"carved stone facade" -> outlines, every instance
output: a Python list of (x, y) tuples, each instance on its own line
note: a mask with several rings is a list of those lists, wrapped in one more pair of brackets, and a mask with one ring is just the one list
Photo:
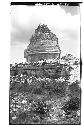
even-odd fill
[(33, 35), (32, 36), (30, 40), (30, 43), (26, 50), (24, 52), (24, 59), (25, 57), (27, 61), (33, 63), (33, 62), (37, 62), (43, 59), (43, 60), (47, 60), (52, 59), (57, 61), (58, 59), (59, 61), (61, 51), (60, 50), (58, 43), (58, 39), (55, 34), (52, 33), (47, 26), (47, 25), (42, 24), (44, 25), (39, 25), (37, 29), (35, 30), (35, 34)]

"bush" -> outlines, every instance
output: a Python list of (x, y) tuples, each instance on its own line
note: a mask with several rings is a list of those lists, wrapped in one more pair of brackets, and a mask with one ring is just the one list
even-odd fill
[(13, 91), (17, 91), (17, 90), (20, 86), (20, 84), (19, 83), (14, 81), (14, 82), (10, 84), (10, 90)]
[(11, 123), (15, 124), (13, 123), (20, 124), (31, 124), (29, 123), (33, 122), (33, 120), (34, 114), (30, 112), (24, 111), (26, 112), (20, 112), (18, 115), (16, 120), (12, 120), (14, 121)]
[(79, 86), (79, 82), (77, 80), (76, 82), (70, 85), (69, 84), (70, 96), (72, 97), (76, 97), (80, 98), (81, 92), (81, 88)]
[(52, 92), (56, 95), (58, 96), (56, 97), (64, 97), (66, 95), (66, 91), (67, 85), (65, 82), (58, 81), (54, 84)]
[(44, 119), (47, 115), (48, 111), (49, 113), (49, 108), (46, 104), (45, 101), (38, 101), (38, 100), (34, 103), (32, 103), (31, 111), (34, 111), (32, 112), (41, 118), (39, 119)]
[(77, 98), (72, 98), (67, 102), (65, 104), (62, 109), (67, 113), (65, 114), (69, 114), (73, 111), (77, 111), (80, 107), (80, 99), (76, 97)]
[(33, 94), (36, 94), (41, 95), (43, 92), (42, 88), (36, 88), (33, 90)]

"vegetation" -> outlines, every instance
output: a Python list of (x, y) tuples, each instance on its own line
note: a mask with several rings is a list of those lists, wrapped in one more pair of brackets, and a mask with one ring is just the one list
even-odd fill
[[(10, 75), (10, 123), (13, 124), (49, 124), (53, 123), (60, 124), (75, 124), (80, 123), (80, 117), (79, 113), (80, 109), (80, 96), (81, 90), (80, 85), (79, 70), (78, 72), (79, 67), (79, 63), (77, 60), (77, 59), (70, 55), (66, 55), (61, 59), (60, 63), (54, 64), (52, 65), (56, 65), (54, 69), (49, 68), (49, 69), (42, 68), (42, 71), (41, 69), (33, 75), (33, 74), (26, 72), (27, 71), (19, 73), (18, 68), (17, 69), (16, 67), (16, 72), (17, 74)], [(52, 64), (46, 64), (44, 65), (49, 65), (51, 66)], [(11, 67), (12, 70), (10, 71), (13, 71), (13, 68)], [(20, 65), (18, 64), (17, 64), (17, 67)], [(64, 61), (63, 65), (62, 62), (62, 61)], [(30, 65), (32, 64), (27, 64)]]

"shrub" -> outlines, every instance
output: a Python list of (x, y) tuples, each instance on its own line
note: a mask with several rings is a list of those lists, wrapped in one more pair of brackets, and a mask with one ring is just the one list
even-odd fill
[(78, 97), (79, 99), (81, 92), (81, 88), (79, 86), (79, 82), (77, 81), (75, 82), (70, 85), (69, 84), (70, 96), (73, 97)]
[(10, 84), (10, 90), (13, 91), (17, 91), (17, 90), (20, 86), (20, 84), (19, 83), (14, 81), (14, 82)]
[(49, 108), (48, 107), (44, 101), (36, 101), (34, 105), (33, 103), (31, 109), (33, 112), (34, 113), (38, 116), (41, 118), (39, 119), (44, 119), (47, 115), (48, 111), (49, 113)]
[(80, 107), (80, 99), (76, 97), (77, 98), (72, 98), (67, 102), (65, 104), (62, 109), (65, 109), (63, 110), (67, 113), (65, 114), (69, 114), (73, 111), (77, 111)]
[(67, 86), (66, 82), (64, 82), (58, 81), (54, 83), (53, 90), (52, 90), (55, 95), (57, 95), (57, 97), (64, 97), (66, 93), (66, 90)]
[(34, 95), (35, 94), (41, 95), (43, 92), (42, 88), (35, 88), (33, 91)]

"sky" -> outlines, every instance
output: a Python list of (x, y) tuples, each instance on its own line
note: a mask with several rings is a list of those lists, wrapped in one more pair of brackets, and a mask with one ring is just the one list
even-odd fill
[(11, 18), (11, 32), (10, 49), (10, 63), (14, 63), (17, 62), (17, 63), (26, 61), (25, 60), (24, 57), (24, 51), (27, 47), (28, 46), (30, 41), (29, 40), (32, 35), (39, 24), (46, 24), (51, 31), (58, 37), (59, 44), (61, 51), (61, 57), (65, 55), (66, 54), (73, 54), (75, 57), (80, 58), (80, 10), (79, 6), (67, 6), (51, 5), (45, 6), (47, 5), (37, 6), (19, 5), (12, 5), (11, 8), (10, 16)]

